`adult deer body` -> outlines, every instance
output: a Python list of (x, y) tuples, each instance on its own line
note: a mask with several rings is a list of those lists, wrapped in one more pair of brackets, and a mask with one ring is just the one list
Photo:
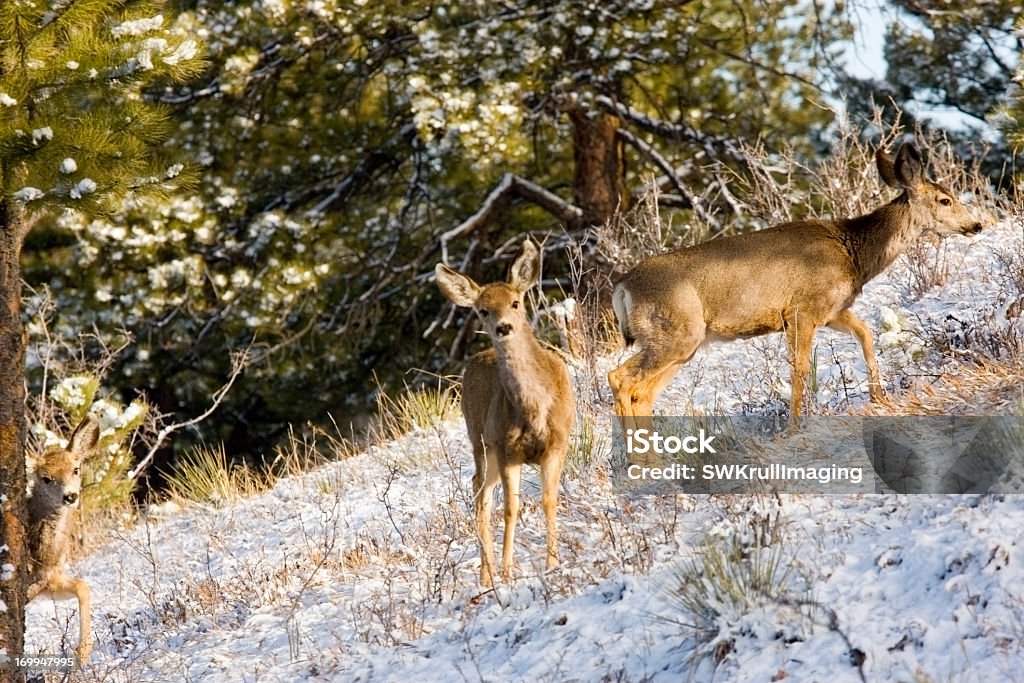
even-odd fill
[(28, 602), (41, 595), (57, 600), (77, 598), (79, 610), (80, 631), (77, 652), (80, 661), (84, 662), (91, 652), (92, 640), (90, 621), (90, 591), (83, 579), (68, 576), (63, 570), (72, 530), (73, 514), (80, 504), (81, 488), (81, 465), (85, 456), (95, 448), (99, 435), (99, 423), (94, 417), (86, 417), (72, 435), (67, 449), (52, 448), (38, 458), (32, 476), (32, 491), (28, 501), (29, 520), (28, 531), (30, 564)]
[(881, 150), (875, 155), (879, 174), (888, 185), (903, 191), (898, 198), (866, 215), (849, 219), (796, 221), (747, 234), (719, 239), (646, 259), (629, 272), (613, 291), (613, 307), (627, 345), (635, 341), (640, 351), (608, 374), (623, 429), (649, 425), (654, 402), (679, 368), (706, 342), (751, 337), (782, 330), (786, 336), (791, 368), (790, 428), (798, 427), (814, 332), (823, 325), (853, 334), (861, 344), (869, 376), (870, 400), (883, 401), (883, 392), (869, 328), (849, 309), (866, 283), (890, 265), (926, 228), (941, 233), (976, 234), (982, 226), (948, 189), (925, 179), (920, 155), (912, 142), (902, 144), (894, 160)]
[(472, 445), (476, 467), (473, 482), (477, 531), (481, 549), (480, 583), (492, 587), (495, 564), (490, 524), (493, 508), (493, 492), (500, 479), (504, 493), (504, 533), (501, 572), (503, 578), (510, 578), (515, 528), (519, 509), (521, 470), (524, 463), (540, 467), (543, 508), (547, 524), (546, 566), (550, 569), (558, 564), (556, 513), (558, 486), (575, 417), (572, 386), (566, 365), (557, 353), (540, 345), (526, 315), (523, 295), (539, 281), (540, 254), (531, 241), (526, 240), (511, 269), (508, 281), (481, 286), (468, 277), (438, 263), (435, 270), (439, 288), (455, 305), (474, 308), (494, 346), (470, 358), (463, 375), (462, 410)]

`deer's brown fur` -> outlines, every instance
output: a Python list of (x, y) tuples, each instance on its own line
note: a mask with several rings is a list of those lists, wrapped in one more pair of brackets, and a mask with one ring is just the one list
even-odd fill
[(72, 435), (67, 449), (51, 448), (37, 458), (32, 477), (32, 490), (28, 501), (29, 521), (29, 550), (30, 562), (28, 602), (41, 595), (57, 600), (76, 598), (79, 606), (80, 625), (79, 644), (77, 650), (80, 662), (88, 659), (92, 646), (90, 619), (90, 591), (84, 580), (66, 575), (64, 568), (72, 529), (74, 511), (78, 508), (81, 498), (81, 465), (85, 456), (95, 448), (99, 434), (99, 425), (94, 417), (87, 417), (76, 429)]
[(476, 469), (473, 480), (477, 532), (481, 547), (480, 583), (492, 587), (495, 565), (490, 523), (493, 507), (493, 492), (500, 479), (504, 493), (504, 533), (501, 572), (506, 581), (510, 577), (515, 529), (520, 503), (521, 468), (525, 464), (540, 466), (542, 504), (547, 524), (547, 568), (558, 565), (556, 511), (558, 486), (575, 417), (572, 386), (566, 365), (557, 353), (542, 346), (535, 336), (526, 313), (523, 295), (539, 281), (541, 255), (531, 241), (526, 240), (512, 267), (508, 281), (480, 286), (470, 278), (439, 263), (436, 268), (437, 282), (444, 295), (456, 305), (474, 308), (494, 346), (471, 357), (463, 376), (462, 409), (472, 445)]
[(723, 238), (645, 259), (622, 279), (613, 292), (613, 308), (627, 344), (636, 343), (640, 350), (607, 376), (624, 429), (649, 426), (655, 400), (675, 374), (705, 342), (751, 337), (779, 331), (786, 333), (791, 369), (790, 428), (798, 427), (814, 332), (823, 325), (852, 334), (860, 341), (868, 371), (870, 399), (879, 402), (885, 399), (869, 328), (849, 309), (866, 283), (889, 266), (926, 228), (941, 233), (975, 234), (982, 230), (981, 224), (948, 189), (924, 178), (921, 156), (910, 141), (901, 146), (894, 160), (880, 149), (875, 158), (882, 180), (903, 192), (896, 199), (866, 215), (850, 219), (796, 221), (748, 234)]

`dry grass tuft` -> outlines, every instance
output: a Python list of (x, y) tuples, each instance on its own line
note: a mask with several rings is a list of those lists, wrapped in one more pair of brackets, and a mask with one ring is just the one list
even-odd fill
[(964, 364), (957, 367), (956, 375), (945, 375), (927, 383), (922, 383), (897, 396), (890, 397), (890, 405), (885, 407), (871, 404), (864, 407), (862, 413), (873, 415), (976, 415), (984, 416), (1024, 414), (1024, 369), (1018, 361), (1003, 362), (986, 359), (975, 364)]

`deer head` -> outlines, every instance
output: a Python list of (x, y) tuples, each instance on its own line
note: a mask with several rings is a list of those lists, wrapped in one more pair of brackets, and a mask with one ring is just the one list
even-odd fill
[(979, 233), (983, 227), (975, 217), (947, 188), (924, 178), (924, 167), (921, 156), (915, 144), (909, 141), (901, 145), (894, 160), (881, 148), (876, 153), (876, 164), (880, 175), (884, 182), (891, 187), (903, 190), (906, 199), (917, 220), (926, 228), (941, 234), (958, 234), (971, 235)]
[(472, 308), (482, 322), (484, 330), (498, 346), (518, 335), (532, 334), (532, 327), (526, 313), (523, 294), (537, 284), (540, 274), (541, 263), (539, 251), (532, 241), (526, 239), (519, 254), (511, 267), (507, 281), (480, 286), (473, 279), (442, 264), (437, 264), (435, 271), (438, 285), (444, 295), (455, 305)]

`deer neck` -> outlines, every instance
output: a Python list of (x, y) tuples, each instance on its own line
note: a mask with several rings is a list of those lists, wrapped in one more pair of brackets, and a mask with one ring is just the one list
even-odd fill
[(44, 564), (62, 553), (63, 549), (62, 540), (66, 534), (66, 527), (70, 524), (73, 508), (58, 502), (49, 501), (39, 496), (33, 496), (29, 501), (29, 544), (30, 556), (35, 562)]
[(62, 500), (48, 500), (45, 496), (39, 495), (33, 495), (29, 500), (29, 516), (30, 522), (33, 526), (45, 523), (53, 523), (63, 516), (66, 510)]
[(546, 417), (552, 403), (551, 388), (545, 380), (545, 367), (544, 350), (533, 334), (517, 334), (496, 345), (500, 380), (507, 400), (522, 419), (539, 431), (543, 430), (546, 423)]
[(845, 229), (849, 239), (851, 255), (861, 278), (861, 286), (884, 270), (920, 236), (926, 226), (926, 220), (914, 211), (907, 195), (904, 194), (892, 202), (866, 215), (846, 221)]

